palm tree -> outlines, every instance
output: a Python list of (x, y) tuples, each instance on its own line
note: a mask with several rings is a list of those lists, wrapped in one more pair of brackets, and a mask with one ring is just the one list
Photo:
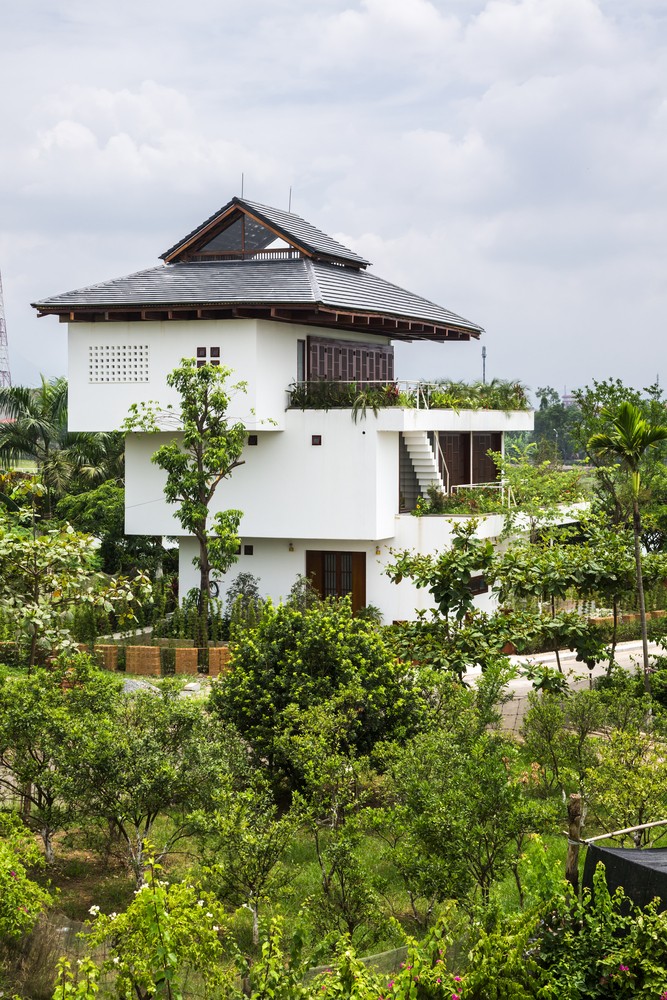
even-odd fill
[(646, 691), (650, 693), (650, 682), (646, 617), (641, 558), (641, 519), (639, 505), (639, 496), (641, 480), (641, 466), (646, 453), (667, 438), (667, 426), (652, 424), (643, 417), (641, 410), (630, 402), (623, 401), (615, 412), (605, 409), (601, 411), (601, 417), (609, 422), (609, 431), (593, 434), (588, 442), (588, 449), (600, 455), (618, 459), (622, 467), (630, 473), (637, 589), (643, 648), (644, 686)]
[(42, 376), (40, 386), (33, 388), (18, 386), (0, 388), (0, 413), (5, 418), (0, 424), (0, 461), (9, 467), (24, 459), (33, 460), (47, 490), (47, 516), (51, 514), (53, 503), (71, 487), (76, 477), (83, 483), (96, 484), (109, 478), (122, 480), (122, 434), (97, 434), (69, 433), (67, 427), (68, 383), (64, 377), (47, 380)]

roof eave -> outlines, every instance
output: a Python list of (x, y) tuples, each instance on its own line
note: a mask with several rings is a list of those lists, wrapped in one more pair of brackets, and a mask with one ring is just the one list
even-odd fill
[(311, 301), (297, 302), (199, 302), (181, 303), (68, 304), (32, 303), (39, 316), (58, 315), (61, 322), (94, 322), (135, 321), (165, 321), (181, 319), (245, 318), (265, 318), (275, 321), (322, 327), (343, 329), (403, 340), (430, 340), (437, 341), (478, 339), (484, 329), (453, 322), (374, 311), (345, 309)]

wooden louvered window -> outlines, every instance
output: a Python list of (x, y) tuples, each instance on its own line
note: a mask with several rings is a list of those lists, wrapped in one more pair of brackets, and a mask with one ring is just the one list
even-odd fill
[(393, 347), (362, 344), (352, 342), (328, 340), (309, 336), (307, 346), (308, 380), (346, 381), (362, 383), (376, 381), (388, 382), (394, 380), (394, 356)]

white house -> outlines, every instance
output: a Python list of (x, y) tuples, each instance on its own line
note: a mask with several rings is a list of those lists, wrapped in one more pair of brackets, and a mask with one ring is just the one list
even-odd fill
[[(55, 314), (69, 326), (70, 430), (118, 430), (134, 401), (156, 400), (162, 405), (177, 402), (166, 385), (166, 375), (185, 357), (230, 367), (249, 388), (233, 400), (230, 417), (244, 420), (249, 434), (243, 464), (219, 488), (212, 509), (242, 509), (242, 546), (236, 566), (220, 584), (223, 593), (236, 572), (251, 572), (261, 579), (260, 591), (277, 599), (286, 594), (298, 574), (307, 573), (324, 595), (350, 593), (355, 609), (369, 603), (381, 608), (385, 621), (414, 617), (414, 608), (429, 606), (428, 595), (404, 583), (395, 587), (383, 572), (391, 548), (436, 551), (449, 543), (453, 521), (444, 517), (415, 518), (410, 511), (432, 481), (445, 489), (496, 480), (487, 450), (502, 450), (504, 432), (532, 429), (531, 412), (434, 409), (418, 386), (404, 387), (394, 381), (393, 342), (424, 340), (440, 342), (478, 338), (483, 329), (450, 311), (371, 274), (367, 261), (292, 213), (235, 198), (163, 255), (160, 266), (36, 302), (40, 315)], [(126, 442), (126, 532), (134, 534), (184, 535), (162, 493), (163, 473), (149, 461), (162, 435), (131, 433)], [(387, 406), (353, 415), (351, 408), (324, 407), (322, 390), (338, 392), (347, 384), (385, 386)], [(198, 583), (193, 538), (180, 536), (180, 593)], [(485, 517), (479, 531), (491, 537), (500, 533), (501, 516)], [(397, 406), (396, 389), (405, 389), (417, 405)]]

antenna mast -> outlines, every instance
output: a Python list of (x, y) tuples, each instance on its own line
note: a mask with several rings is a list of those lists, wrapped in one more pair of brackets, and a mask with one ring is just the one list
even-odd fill
[(0, 276), (0, 387), (11, 387), (11, 375), (9, 362), (8, 345), (5, 317), (1, 275)]

